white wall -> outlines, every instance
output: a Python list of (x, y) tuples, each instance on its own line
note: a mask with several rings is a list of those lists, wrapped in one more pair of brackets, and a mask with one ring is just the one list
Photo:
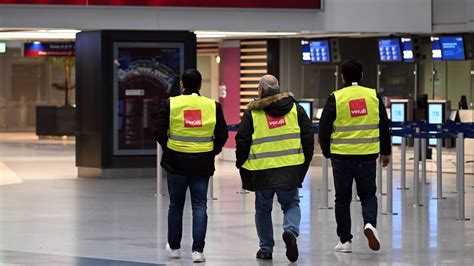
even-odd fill
[(431, 32), (432, 25), (431, 19), (432, 13), (431, 4), (431, 0), (325, 0), (325, 9), (317, 21), (324, 24), (325, 31), (340, 32), (407, 32), (416, 33)]
[(323, 11), (301, 10), (222, 9), (200, 8), (157, 8), (127, 7), (123, 8), (109, 7), (87, 7), (15, 6), (1, 5), (0, 10), (0, 27), (53, 28), (98, 29), (153, 29), (218, 30), (292, 31), (327, 32), (431, 32), (431, 0), (325, 0)]
[(441, 33), (448, 32), (465, 32), (474, 31), (474, 0), (433, 0), (433, 31)]

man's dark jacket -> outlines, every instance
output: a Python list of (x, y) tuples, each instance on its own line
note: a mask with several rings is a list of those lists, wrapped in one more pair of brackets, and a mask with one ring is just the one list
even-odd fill
[[(333, 125), (336, 118), (336, 100), (333, 92), (329, 97), (323, 111), (319, 124), (319, 140), (323, 155), (327, 158), (332, 158), (340, 160), (358, 159), (359, 160), (376, 160), (379, 154), (360, 155), (347, 155), (331, 154), (330, 150), (331, 136), (333, 129)], [(379, 103), (379, 115), (380, 119), (379, 124), (380, 152), (381, 155), (391, 155), (391, 141), (390, 124), (384, 104), (379, 94), (377, 92), (377, 96)]]
[[(185, 153), (172, 150), (167, 147), (169, 125), (170, 123), (170, 102), (168, 99), (162, 106), (156, 120), (154, 131), (155, 140), (160, 144), (163, 150), (163, 156), (161, 162), (161, 166), (170, 173), (188, 176), (211, 176), (214, 174), (215, 168), (214, 164), (215, 156), (220, 153), (228, 137), (228, 132), (222, 109), (220, 104), (216, 102), (216, 123), (214, 131), (214, 147), (213, 151), (200, 153)], [(187, 95), (194, 93), (200, 94), (199, 93), (186, 90), (182, 94)]]
[(241, 167), (249, 156), (252, 139), (252, 135), (254, 131), (252, 115), (250, 110), (263, 110), (272, 117), (280, 117), (290, 112), (293, 106), (296, 101), (289, 92), (284, 92), (280, 93), (271, 91), (264, 94), (262, 98), (250, 103), (241, 120), (239, 130), (236, 136), (236, 167), (240, 169), (243, 189), (254, 191), (272, 188), (301, 186), (309, 166), (309, 164), (312, 159), (314, 147), (314, 135), (311, 121), (302, 107), (297, 104), (298, 123), (300, 128), (301, 142), (305, 158), (305, 162), (301, 165), (291, 166), (262, 170), (250, 171)]

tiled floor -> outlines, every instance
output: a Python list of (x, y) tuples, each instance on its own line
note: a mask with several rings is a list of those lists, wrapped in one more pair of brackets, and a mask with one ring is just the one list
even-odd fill
[[(183, 259), (171, 261), (165, 256), (167, 196), (156, 196), (156, 180), (145, 179), (97, 180), (75, 178), (74, 141), (36, 141), (20, 135), (17, 141), (14, 133), (7, 138), (0, 134), (0, 161), (25, 182), (16, 184), (0, 186), (0, 265), (155, 265), (160, 264), (191, 265), (191, 210), (187, 201), (182, 248)], [(302, 213), (301, 235), (298, 241), (300, 252), (298, 265), (474, 265), (474, 221), (456, 222), (456, 194), (450, 193), (455, 187), (454, 175), (445, 175), (444, 188), (446, 199), (438, 201), (431, 199), (436, 191), (435, 173), (428, 173), (432, 185), (422, 185), (423, 207), (408, 207), (412, 202), (412, 190), (402, 191), (394, 189), (394, 210), (399, 215), (391, 216), (380, 215), (378, 228), (381, 236), (382, 248), (380, 252), (371, 252), (362, 233), (362, 222), (359, 202), (353, 203), (353, 254), (339, 254), (332, 252), (336, 242), (334, 210), (319, 209), (321, 202), (321, 168), (314, 166), (310, 171), (300, 192)], [(269, 265), (273, 263), (260, 262), (255, 259), (258, 243), (254, 223), (254, 194), (240, 194), (240, 179), (232, 163), (219, 161), (214, 181), (214, 190), (217, 200), (209, 201), (208, 208), (209, 221), (205, 252), (207, 257), (206, 265)], [(288, 265), (281, 236), (282, 215), (279, 206), (275, 205), (273, 213), (276, 243), (273, 265)], [(470, 175), (466, 177), (466, 216), (474, 219), (474, 177)], [(399, 172), (394, 172), (394, 187), (399, 187)], [(412, 187), (412, 172), (407, 172), (407, 184)], [(379, 204), (380, 210), (384, 210), (385, 196)], [(331, 203), (334, 195), (332, 190), (329, 194)]]

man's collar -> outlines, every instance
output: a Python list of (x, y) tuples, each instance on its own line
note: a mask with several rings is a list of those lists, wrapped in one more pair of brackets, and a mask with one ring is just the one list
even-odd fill
[(190, 95), (194, 93), (200, 96), (200, 95), (199, 91), (189, 90), (190, 89), (185, 89), (182, 94), (185, 95)]

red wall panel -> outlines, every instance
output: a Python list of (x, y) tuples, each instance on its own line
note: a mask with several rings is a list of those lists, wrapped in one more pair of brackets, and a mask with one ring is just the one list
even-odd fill
[(59, 0), (0, 0), (0, 4), (21, 4), (54, 5), (90, 5), (95, 6), (99, 5), (104, 6), (150, 6), (161, 7), (165, 6), (182, 7), (205, 7), (228, 8), (279, 8), (302, 9), (321, 9), (321, 0), (301, 0), (297, 1), (279, 0), (235, 0), (231, 1), (225, 0), (143, 0), (139, 1), (135, 0)]

